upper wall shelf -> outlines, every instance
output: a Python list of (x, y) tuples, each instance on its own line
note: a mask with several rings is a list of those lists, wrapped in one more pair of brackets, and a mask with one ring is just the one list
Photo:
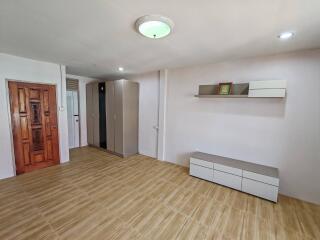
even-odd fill
[(218, 95), (219, 88), (219, 84), (211, 85), (199, 85), (199, 89), (198, 94), (194, 97), (205, 98), (284, 98), (286, 94), (286, 80), (269, 80), (265, 81), (252, 81), (248, 83), (243, 83), (233, 84), (231, 90), (231, 95)]

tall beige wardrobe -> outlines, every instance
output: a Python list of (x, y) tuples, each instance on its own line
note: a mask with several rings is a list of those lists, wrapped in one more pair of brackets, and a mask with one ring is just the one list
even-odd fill
[(107, 150), (118, 154), (125, 157), (138, 153), (138, 123), (139, 101), (139, 84), (132, 81), (121, 79), (123, 80), (110, 81), (106, 81), (106, 115), (107, 137)]
[[(116, 154), (125, 157), (138, 153), (138, 133), (139, 99), (139, 83), (123, 79), (120, 80), (110, 81), (105, 81), (105, 111), (106, 115), (103, 119), (99, 114), (99, 103), (101, 113), (101, 100), (102, 98), (95, 89), (99, 87), (93, 83), (87, 85), (87, 102), (87, 115), (92, 117), (87, 120), (88, 130), (88, 142), (90, 145), (89, 138), (92, 139), (93, 146), (98, 146), (97, 142), (99, 139), (99, 134), (103, 133), (102, 129), (99, 129), (99, 126), (103, 126), (100, 121), (106, 121), (106, 147), (108, 151)], [(93, 94), (90, 93), (91, 87)]]

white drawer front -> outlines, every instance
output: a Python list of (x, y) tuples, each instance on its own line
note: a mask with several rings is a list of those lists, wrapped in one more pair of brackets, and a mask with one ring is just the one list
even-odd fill
[(199, 165), (204, 167), (213, 169), (213, 163), (211, 162), (206, 161), (198, 159), (192, 158), (190, 158), (190, 164), (194, 164)]
[(190, 175), (204, 179), (209, 181), (213, 181), (213, 169), (207, 168), (192, 164), (190, 164)]
[(235, 168), (219, 164), (215, 163), (214, 164), (214, 169), (217, 170), (232, 174), (240, 176), (242, 176), (242, 169)]
[(258, 97), (271, 97), (269, 98), (276, 97), (285, 97), (286, 90), (284, 89), (249, 89), (249, 92), (248, 97)]
[(249, 85), (249, 89), (262, 89), (279, 88), (286, 88), (286, 80), (268, 80), (264, 81), (250, 81)]
[(241, 187), (242, 177), (241, 177), (234, 175), (218, 171), (214, 170), (214, 176), (213, 181), (219, 184), (223, 185), (239, 190), (241, 190)]
[(245, 192), (267, 199), (272, 201), (277, 202), (278, 192), (278, 187), (266, 184), (252, 180), (244, 178), (243, 177), (242, 184), (242, 191)]
[(259, 174), (243, 170), (243, 177), (254, 180), (269, 184), (276, 186), (279, 186), (279, 179), (277, 178), (272, 177)]

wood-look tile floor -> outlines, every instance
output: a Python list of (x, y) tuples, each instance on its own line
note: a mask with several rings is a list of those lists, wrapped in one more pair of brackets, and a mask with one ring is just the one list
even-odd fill
[(63, 165), (51, 167), (9, 179), (0, 181), (0, 239), (70, 239), (74, 240), (81, 239), (139, 239), (143, 240), (158, 239), (271, 239), (320, 239), (320, 206), (308, 203), (291, 198), (280, 196), (279, 203), (275, 204), (240, 192), (192, 177), (188, 175), (188, 169), (140, 155), (124, 159), (109, 154), (97, 149), (88, 147), (71, 151), (71, 162)]

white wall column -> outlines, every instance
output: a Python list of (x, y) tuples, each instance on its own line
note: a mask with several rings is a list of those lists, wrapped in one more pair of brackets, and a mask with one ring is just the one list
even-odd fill
[(60, 82), (59, 80), (57, 84), (58, 92), (58, 100), (57, 102), (59, 107), (58, 110), (58, 119), (59, 127), (58, 125), (59, 133), (60, 156), (60, 163), (64, 163), (69, 161), (69, 149), (68, 134), (67, 115), (66, 84), (66, 67), (61, 65), (60, 66)]
[(168, 70), (166, 69), (162, 69), (164, 70), (160, 70), (159, 92), (159, 119), (158, 123), (159, 123), (158, 144), (158, 157), (157, 155), (158, 160), (165, 160), (166, 154), (165, 148), (166, 134), (166, 116), (167, 96), (167, 88)]

